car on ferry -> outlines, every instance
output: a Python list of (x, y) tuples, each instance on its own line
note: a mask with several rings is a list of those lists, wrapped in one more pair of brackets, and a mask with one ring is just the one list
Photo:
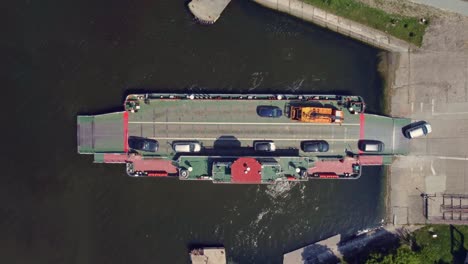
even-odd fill
[(282, 111), (279, 107), (275, 106), (267, 105), (261, 105), (257, 107), (257, 113), (260, 117), (277, 118), (281, 117), (283, 113)]
[(419, 121), (406, 126), (402, 129), (403, 133), (404, 136), (409, 139), (425, 136), (430, 133), (432, 132), (432, 128), (430, 124), (425, 121)]
[(384, 151), (384, 143), (380, 141), (376, 140), (359, 140), (358, 143), (358, 149), (365, 152), (380, 152)]
[(129, 136), (128, 139), (128, 145), (130, 149), (143, 151), (150, 152), (157, 152), (159, 147), (158, 141), (154, 139), (147, 138), (134, 136)]
[(202, 148), (201, 144), (197, 141), (176, 141), (178, 142), (173, 142), (172, 145), (173, 150), (178, 153), (182, 152), (185, 153), (193, 153), (200, 152)]
[(307, 152), (327, 152), (329, 149), (329, 143), (324, 140), (314, 140), (310, 141), (302, 141), (301, 143), (301, 147), (302, 151)]
[(258, 141), (254, 142), (254, 150), (260, 152), (274, 152), (276, 149), (275, 143), (271, 141)]

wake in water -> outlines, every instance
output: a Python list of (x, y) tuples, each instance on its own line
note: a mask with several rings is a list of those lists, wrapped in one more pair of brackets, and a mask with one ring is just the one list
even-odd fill
[(302, 86), (305, 80), (305, 79), (303, 76), (301, 79), (295, 80), (292, 84), (287, 86), (286, 89), (289, 93), (296, 93)]
[(268, 72), (255, 72), (251, 74), (251, 82), (250, 86), (248, 90), (250, 92), (254, 90), (260, 86), (263, 83), (264, 79), (268, 74)]
[(273, 184), (268, 185), (266, 190), (266, 194), (267, 194), (272, 198), (276, 199), (277, 198), (286, 198), (289, 194), (290, 189), (298, 183), (296, 182), (290, 182), (286, 180), (279, 180), (281, 181), (277, 181)]

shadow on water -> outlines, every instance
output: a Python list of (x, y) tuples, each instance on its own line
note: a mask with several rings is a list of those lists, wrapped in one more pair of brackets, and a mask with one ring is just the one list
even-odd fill
[(384, 255), (395, 250), (399, 245), (399, 236), (395, 234), (391, 233), (384, 229), (379, 229), (367, 234), (363, 235), (341, 242), (338, 249), (343, 256), (343, 258), (347, 263), (352, 264), (357, 264), (364, 263), (369, 258), (370, 254), (377, 252), (381, 253)]
[(301, 255), (302, 257), (303, 262), (309, 264), (326, 264), (339, 263), (339, 260), (329, 248), (325, 246), (317, 244), (312, 244), (314, 245), (310, 245), (305, 248)]

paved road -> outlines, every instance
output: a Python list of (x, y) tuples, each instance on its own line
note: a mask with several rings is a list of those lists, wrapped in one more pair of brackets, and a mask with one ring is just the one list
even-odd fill
[(468, 1), (464, 0), (409, 0), (414, 2), (432, 6), (441, 9), (446, 10), (468, 16)]
[(392, 166), (391, 185), (391, 198), (392, 210), (398, 224), (415, 223), (424, 223), (425, 219), (423, 215), (421, 192), (438, 195), (429, 199), (429, 217), (435, 217), (440, 216), (441, 193), (468, 194), (468, 30), (468, 18), (463, 21), (442, 21), (435, 27), (429, 29), (428, 38), (435, 37), (445, 40), (429, 44), (417, 53), (401, 54), (399, 65), (393, 86), (392, 109), (392, 115), (401, 116), (411, 116), (413, 120), (426, 120), (432, 124), (433, 132), (426, 137), (410, 140), (411, 155), (407, 157), (399, 157)]

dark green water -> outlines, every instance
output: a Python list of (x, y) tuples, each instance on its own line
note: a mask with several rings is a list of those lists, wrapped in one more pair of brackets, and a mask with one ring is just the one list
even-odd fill
[(283, 253), (338, 233), (348, 234), (379, 223), (385, 210), (382, 195), (383, 172), (381, 168), (366, 168), (361, 179), (354, 181), (314, 181), (293, 186), (290, 191), (277, 197), (271, 196), (266, 186), (215, 185), (201, 182), (181, 182), (171, 179), (133, 179), (126, 176), (123, 166), (92, 164), (92, 157), (76, 155), (76, 115), (80, 113), (101, 113), (120, 107), (125, 94), (131, 91), (183, 92), (328, 93), (361, 94), (367, 101), (370, 111), (379, 113), (382, 81), (377, 72), (378, 50), (312, 25), (266, 9), (248, 1), (233, 1), (214, 26), (202, 26), (194, 23), (183, 1), (168, 0), (156, 1), (47, 1), (14, 1), (8, 4), (1, 41), (2, 63), (4, 116), (2, 126), (3, 149), (0, 199), (3, 203), (0, 210), (0, 259), (2, 263), (188, 263), (187, 247), (193, 244), (224, 244), (232, 263), (280, 263)]

